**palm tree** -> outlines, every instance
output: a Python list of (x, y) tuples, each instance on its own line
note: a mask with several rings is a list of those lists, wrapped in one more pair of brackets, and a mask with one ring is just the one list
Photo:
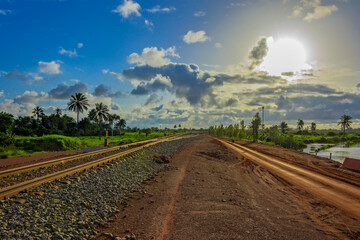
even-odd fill
[(101, 140), (101, 130), (103, 121), (108, 121), (110, 116), (109, 110), (107, 106), (102, 103), (96, 103), (95, 105), (95, 109), (92, 109), (89, 113), (89, 118), (94, 121), (98, 123), (100, 127), (99, 132), (99, 140)]
[(80, 111), (82, 114), (84, 110), (88, 110), (89, 105), (87, 97), (84, 94), (80, 93), (75, 93), (75, 95), (72, 95), (68, 104), (68, 109), (77, 113), (77, 126), (78, 138), (79, 136), (79, 115)]
[(44, 109), (42, 107), (38, 106), (36, 106), (33, 110), (32, 112), (34, 116), (34, 118), (35, 116), (38, 122), (39, 120), (39, 118), (45, 115), (44, 113)]
[(281, 121), (280, 128), (282, 133), (286, 133), (286, 132), (288, 129), (288, 124), (287, 123), (283, 121), (282, 123)]
[(345, 115), (341, 116), (340, 120), (341, 121), (337, 124), (342, 126), (341, 127), (343, 130), (345, 136), (345, 131), (348, 127), (349, 129), (352, 123), (352, 121), (349, 121), (353, 118), (351, 116), (343, 114)]
[(111, 126), (112, 132), (112, 141), (113, 139), (113, 133), (114, 125), (115, 121), (116, 121), (120, 120), (120, 116), (116, 114), (110, 114), (109, 117), (108, 122), (109, 120), (109, 125)]
[(120, 131), (125, 128), (126, 124), (126, 120), (125, 119), (121, 119), (116, 123), (115, 127), (120, 129)]
[(313, 122), (311, 124), (311, 131), (316, 131), (316, 124), (317, 123)]
[(300, 132), (301, 130), (302, 132), (304, 125), (304, 121), (300, 119), (298, 119), (297, 126)]
[(59, 118), (62, 114), (62, 110), (60, 108), (56, 108), (55, 113)]

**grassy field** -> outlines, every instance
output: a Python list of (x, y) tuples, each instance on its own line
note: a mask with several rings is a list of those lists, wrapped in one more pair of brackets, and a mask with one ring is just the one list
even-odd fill
[[(137, 132), (126, 132), (124, 135), (110, 136), (108, 138), (109, 143), (121, 144), (126, 143), (130, 143), (142, 140), (150, 139), (152, 138), (164, 136), (164, 132), (154, 132), (150, 133), (146, 138), (146, 134), (142, 133), (140, 134)], [(85, 147), (86, 146), (92, 146), (103, 145), (105, 140), (104, 141), (105, 137), (102, 137), (100, 141), (98, 136), (83, 136), (85, 137), (80, 137), (80, 141), (82, 141)], [(183, 131), (176, 132), (172, 131), (166, 131), (167, 136), (175, 134), (183, 133)]]
[[(5, 149), (0, 149), (0, 158), (6, 158), (10, 156), (21, 155), (29, 155), (37, 153), (53, 151), (76, 150), (82, 149), (84, 147), (103, 145), (105, 141), (105, 136), (102, 136), (100, 141), (98, 136), (88, 136), (74, 137), (70, 137), (59, 135), (45, 135), (41, 137), (34, 137), (16, 136), (14, 145), (10, 146)], [(109, 136), (108, 139), (109, 143), (118, 144), (130, 143), (138, 141), (143, 140), (164, 136), (164, 132), (163, 131), (159, 132), (153, 132), (147, 135), (144, 133), (139, 134), (138, 132), (126, 132), (121, 135), (113, 136)], [(171, 135), (176, 134), (184, 133), (184, 131), (166, 131), (167, 136)]]

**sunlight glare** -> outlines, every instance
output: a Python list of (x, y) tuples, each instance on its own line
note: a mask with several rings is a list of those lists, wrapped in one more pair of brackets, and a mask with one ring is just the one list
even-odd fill
[(307, 70), (312, 69), (310, 65), (306, 63), (307, 58), (305, 49), (302, 43), (295, 39), (289, 38), (282, 38), (274, 41), (273, 37), (267, 38), (268, 52), (263, 61), (259, 66), (259, 70), (263, 71), (267, 71), (269, 74), (274, 75), (281, 76), (281, 73), (288, 72), (298, 73), (302, 70)]

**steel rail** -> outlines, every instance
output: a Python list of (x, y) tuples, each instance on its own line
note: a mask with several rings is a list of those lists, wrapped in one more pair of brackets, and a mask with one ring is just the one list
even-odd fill
[(82, 172), (91, 168), (94, 168), (110, 162), (129, 155), (132, 156), (136, 152), (140, 150), (157, 144), (163, 142), (175, 140), (183, 138), (186, 138), (186, 136), (181, 136), (177, 135), (177, 137), (166, 138), (151, 142), (141, 146), (137, 147), (109, 156), (89, 162), (70, 168), (66, 169), (43, 176), (23, 182), (4, 188), (0, 189), (0, 199), (6, 199), (19, 193), (41, 185), (48, 182), (63, 178), (67, 176)]
[(145, 140), (127, 144), (123, 145), (95, 151), (87, 153), (80, 154), (72, 156), (56, 159), (49, 161), (34, 164), (21, 167), (17, 168), (7, 169), (9, 170), (0, 171), (0, 179), (17, 174), (27, 172), (41, 168), (44, 168), (56, 165), (63, 164), (67, 162), (94, 156), (119, 150), (123, 148), (126, 148), (134, 146), (141, 144), (145, 144), (151, 142), (155, 142), (162, 139), (170, 139), (174, 137), (173, 135), (172, 135), (165, 138), (164, 137)]

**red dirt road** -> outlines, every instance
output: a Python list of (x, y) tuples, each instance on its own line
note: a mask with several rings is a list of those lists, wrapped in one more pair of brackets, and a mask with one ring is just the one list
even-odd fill
[[(110, 233), (114, 236), (124, 236), (130, 233), (134, 233), (138, 239), (252, 239), (360, 239), (360, 222), (352, 215), (314, 195), (285, 179), (251, 161), (246, 154), (241, 154), (234, 152), (219, 142), (208, 137), (188, 144), (171, 159), (169, 170), (160, 173), (153, 179), (144, 184), (142, 191), (136, 193), (126, 201), (126, 205), (119, 206), (119, 213), (109, 220), (108, 224), (98, 229), (99, 233), (96, 239), (113, 239), (102, 234)], [(301, 159), (301, 154), (292, 160), (300, 159), (297, 163), (308, 160)], [(273, 155), (277, 154), (276, 148), (273, 148)], [(351, 173), (355, 180), (357, 179), (356, 174)]]

